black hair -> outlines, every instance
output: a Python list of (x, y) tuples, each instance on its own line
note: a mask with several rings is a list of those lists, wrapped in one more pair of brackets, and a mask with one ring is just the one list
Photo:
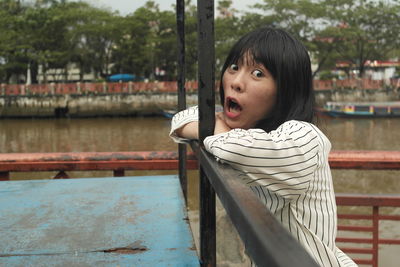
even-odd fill
[(310, 58), (306, 49), (301, 43), (284, 30), (267, 27), (263, 27), (246, 34), (240, 38), (232, 48), (222, 68), (220, 83), (220, 96), (221, 104), (224, 105), (224, 95), (223, 82), (222, 78), (226, 69), (232, 64), (236, 64), (241, 60), (250, 59), (259, 64), (263, 64), (266, 69), (270, 72), (276, 83), (277, 89), (277, 96), (275, 104), (268, 116), (257, 123), (256, 128), (261, 128), (268, 132), (275, 129), (284, 122), (290, 120), (297, 120), (309, 122), (313, 122), (314, 112), (314, 96)]

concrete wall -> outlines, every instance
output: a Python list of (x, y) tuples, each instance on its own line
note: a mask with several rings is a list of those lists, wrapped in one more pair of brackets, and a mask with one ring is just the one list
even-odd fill
[[(154, 115), (161, 114), (161, 110), (175, 109), (177, 106), (177, 93), (167, 92), (137, 92), (133, 93), (107, 93), (85, 94), (61, 94), (21, 95), (0, 95), (0, 117), (81, 117), (104, 116)], [(352, 102), (373, 101), (400, 101), (400, 90), (392, 90), (338, 89), (335, 90), (322, 90), (316, 91), (316, 101), (318, 106), (322, 106), (328, 101), (348, 101)], [(187, 93), (187, 106), (197, 105), (197, 92)], [(219, 103), (218, 94), (216, 94), (216, 102)]]
[[(103, 116), (145, 115), (150, 115), (161, 114), (161, 111), (167, 109), (175, 109), (177, 106), (177, 97), (176, 93), (147, 93), (123, 94), (108, 94), (86, 95), (70, 95), (12, 96), (0, 96), (0, 117), (80, 117)], [(197, 94), (187, 94), (187, 105), (193, 105), (197, 104)]]
[(400, 101), (400, 90), (375, 90), (353, 89), (338, 89), (334, 90), (320, 90), (315, 92), (317, 106), (323, 106), (326, 102), (330, 101), (349, 102), (381, 102), (396, 101)]

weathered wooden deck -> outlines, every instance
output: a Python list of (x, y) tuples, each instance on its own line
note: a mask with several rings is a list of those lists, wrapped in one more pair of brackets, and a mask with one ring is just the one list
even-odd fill
[(5, 181), (0, 183), (0, 266), (199, 266), (199, 262), (188, 223), (185, 204), (177, 175), (147, 176), (116, 178), (102, 178), (50, 180)]

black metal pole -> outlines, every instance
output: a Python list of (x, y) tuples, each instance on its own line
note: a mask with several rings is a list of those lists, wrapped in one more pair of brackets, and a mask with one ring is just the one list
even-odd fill
[[(180, 111), (186, 109), (186, 102), (185, 79), (185, 5), (184, 0), (176, 0), (176, 9), (177, 31), (177, 59), (178, 67), (177, 65), (178, 73), (177, 85), (178, 89), (178, 110)], [(186, 168), (187, 154), (187, 149), (185, 144), (178, 144), (179, 160), (179, 177), (184, 198), (187, 204), (187, 172)]]
[[(199, 143), (204, 149), (203, 141), (206, 137), (213, 134), (215, 123), (215, 94), (214, 90), (215, 84), (214, 69), (215, 71), (214, 54), (214, 0), (197, 0), (198, 16), (198, 90), (199, 114)], [(214, 190), (207, 177), (201, 165), (200, 168), (200, 256), (201, 266), (216, 266), (216, 227), (215, 194)]]

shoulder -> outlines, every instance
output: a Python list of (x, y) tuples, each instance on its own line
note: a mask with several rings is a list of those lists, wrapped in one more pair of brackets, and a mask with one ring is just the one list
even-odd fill
[(330, 142), (323, 132), (318, 127), (311, 123), (295, 120), (290, 120), (282, 124), (275, 130), (267, 132), (262, 129), (258, 129), (256, 128), (247, 130), (239, 129), (234, 129), (225, 136), (225, 140), (230, 139), (230, 141), (245, 145), (246, 147), (250, 147), (250, 144), (255, 144), (264, 148), (283, 149), (291, 148), (304, 149), (311, 147), (315, 148), (316, 151), (322, 151), (327, 154), (330, 150), (331, 146)]
[(267, 132), (262, 129), (234, 129), (229, 132), (207, 137), (204, 141), (205, 148), (218, 159), (234, 165), (243, 170), (252, 170), (255, 168), (257, 172), (264, 168), (278, 172), (286, 171), (297, 172), (297, 170), (314, 170), (322, 160), (326, 158), (329, 150), (327, 144), (328, 141), (314, 124), (298, 121), (288, 121), (279, 126), (276, 130)]
[(331, 143), (324, 133), (315, 125), (311, 123), (302, 121), (294, 120), (290, 120), (280, 125), (276, 130), (271, 132), (271, 136), (278, 138), (280, 137), (289, 138), (295, 141), (300, 140), (303, 142), (305, 142), (313, 140), (318, 143), (321, 149), (329, 151), (331, 147)]
[(311, 123), (302, 121), (295, 120), (291, 120), (285, 122), (279, 126), (276, 130), (272, 131), (271, 130), (271, 134), (287, 134), (292, 135), (304, 133), (309, 133), (325, 135), (318, 129), (318, 127)]

